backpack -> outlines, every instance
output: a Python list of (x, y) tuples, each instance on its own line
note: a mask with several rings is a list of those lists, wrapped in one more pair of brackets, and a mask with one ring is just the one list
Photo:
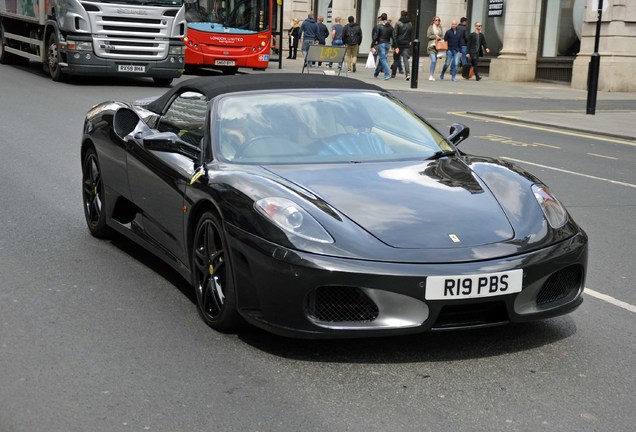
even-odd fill
[(344, 43), (348, 45), (354, 45), (359, 43), (358, 39), (357, 30), (360, 26), (349, 26), (349, 24), (348, 23), (345, 27), (344, 35)]

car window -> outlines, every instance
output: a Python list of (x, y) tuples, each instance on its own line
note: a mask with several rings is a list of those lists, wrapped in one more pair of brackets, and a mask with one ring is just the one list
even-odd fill
[(376, 92), (350, 91), (303, 91), (290, 92), (256, 92), (226, 95), (215, 104), (213, 115), (213, 144), (219, 159), (232, 162), (253, 164), (358, 162), (417, 158), (424, 159), (441, 150), (451, 150), (451, 146), (430, 126), (395, 98)]
[(199, 145), (203, 136), (208, 102), (206, 97), (202, 93), (188, 91), (181, 94), (176, 97), (160, 120), (157, 129), (161, 132), (172, 132), (177, 134), (180, 138), (189, 143), (195, 145)]

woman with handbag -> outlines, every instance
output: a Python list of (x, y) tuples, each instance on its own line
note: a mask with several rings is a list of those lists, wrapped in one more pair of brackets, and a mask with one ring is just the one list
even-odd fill
[(435, 16), (432, 21), (428, 29), (427, 35), (428, 41), (427, 50), (430, 60), (430, 70), (429, 81), (433, 81), (435, 80), (434, 76), (437, 59), (438, 52), (441, 50), (437, 47), (438, 42), (443, 41), (443, 30), (439, 16)]
[(293, 18), (290, 29), (288, 30), (289, 42), (289, 54), (287, 59), (296, 59), (297, 55), (297, 51), (299, 43), (300, 33), (300, 26), (298, 18)]

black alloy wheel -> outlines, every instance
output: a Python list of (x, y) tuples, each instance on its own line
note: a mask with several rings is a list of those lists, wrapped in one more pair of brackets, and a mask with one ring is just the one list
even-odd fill
[(98, 159), (94, 149), (91, 148), (87, 150), (82, 167), (82, 192), (84, 211), (85, 217), (89, 230), (94, 237), (105, 239), (110, 238), (112, 234), (112, 229), (106, 225), (106, 217), (104, 209), (104, 188)]
[(199, 310), (204, 321), (215, 330), (224, 331), (236, 330), (240, 323), (240, 319), (236, 306), (236, 299), (234, 287), (232, 269), (221, 223), (218, 217), (210, 212), (206, 212), (199, 221), (194, 238), (192, 254), (192, 265), (193, 283), (196, 293)]

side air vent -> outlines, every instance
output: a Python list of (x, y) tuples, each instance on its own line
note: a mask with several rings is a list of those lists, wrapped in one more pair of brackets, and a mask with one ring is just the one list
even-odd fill
[(536, 299), (537, 305), (544, 305), (567, 297), (572, 291), (576, 291), (580, 288), (582, 277), (582, 269), (578, 266), (570, 266), (556, 272), (551, 275), (540, 290)]

